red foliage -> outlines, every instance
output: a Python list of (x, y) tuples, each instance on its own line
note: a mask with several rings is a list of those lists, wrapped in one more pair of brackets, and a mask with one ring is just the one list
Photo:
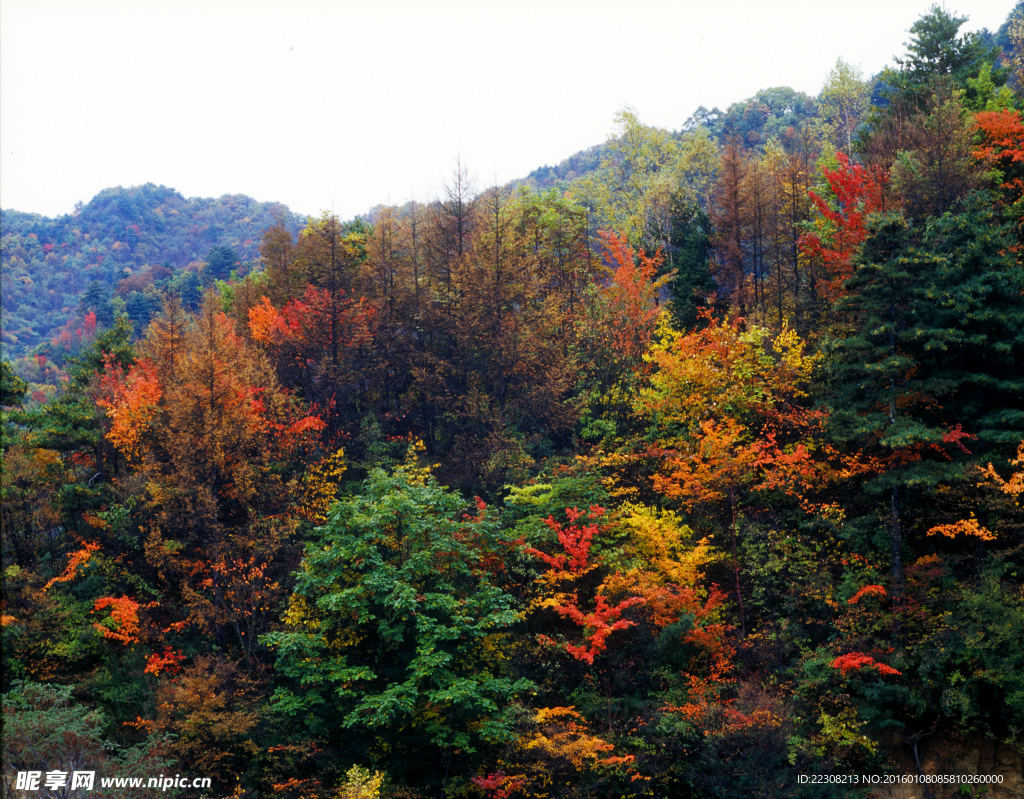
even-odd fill
[(510, 777), (502, 771), (498, 771), (483, 777), (473, 777), (472, 782), (486, 792), (490, 799), (506, 799), (516, 791), (525, 786), (527, 780), (523, 777)]
[[(611, 632), (633, 626), (634, 622), (619, 618), (625, 610), (635, 605), (645, 604), (646, 600), (641, 597), (630, 597), (613, 606), (609, 605), (607, 599), (598, 593), (595, 600), (595, 610), (586, 614), (577, 607), (577, 596), (573, 593), (571, 602), (566, 605), (552, 604), (553, 609), (560, 615), (567, 616), (590, 633), (585, 635), (586, 645), (578, 646), (566, 643), (562, 647), (574, 657), (589, 664), (593, 664), (595, 656), (606, 648), (606, 641)], [(542, 641), (549, 644), (554, 642), (545, 636), (541, 636)]]
[(842, 284), (853, 273), (852, 261), (866, 236), (865, 220), (868, 214), (884, 209), (886, 174), (879, 172), (873, 173), (863, 166), (851, 161), (844, 153), (838, 153), (838, 170), (823, 169), (823, 173), (834, 198), (831, 203), (811, 190), (809, 195), (821, 218), (817, 225), (820, 232), (806, 233), (798, 240), (802, 254), (820, 262), (824, 270), (823, 294), (833, 302), (844, 294)]
[(877, 662), (870, 656), (857, 652), (852, 652), (845, 655), (835, 658), (830, 665), (845, 675), (863, 668), (872, 668), (882, 675), (902, 675), (899, 671), (885, 664)]
[[(541, 559), (552, 569), (558, 572), (567, 571), (576, 573), (586, 569), (592, 540), (599, 530), (595, 523), (580, 527), (576, 523), (584, 513), (576, 508), (566, 509), (566, 514), (569, 520), (569, 526), (564, 526), (549, 516), (546, 523), (556, 535), (565, 553), (552, 556), (528, 546), (524, 551)], [(597, 519), (604, 515), (605, 509), (595, 505), (590, 507), (589, 519)]]
[(181, 663), (186, 659), (184, 655), (170, 647), (165, 647), (162, 654), (154, 654), (149, 657), (143, 673), (150, 673), (158, 677), (162, 670), (172, 676), (181, 671)]

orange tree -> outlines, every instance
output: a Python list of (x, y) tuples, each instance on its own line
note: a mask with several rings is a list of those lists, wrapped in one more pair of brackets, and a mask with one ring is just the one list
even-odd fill
[(745, 327), (740, 319), (726, 324), (709, 317), (705, 329), (683, 335), (664, 323), (648, 358), (658, 367), (637, 403), (639, 413), (650, 421), (652, 438), (648, 452), (655, 460), (654, 488), (664, 497), (716, 521), (718, 530), (727, 533), (731, 542), (733, 579), (741, 631), (746, 632), (738, 541), (744, 509), (754, 506), (757, 492), (782, 492), (812, 511), (817, 507), (815, 492), (828, 477), (828, 468), (816, 436), (824, 415), (808, 408), (805, 401), (816, 357), (807, 354), (804, 342), (792, 331), (785, 328), (773, 337), (766, 329), (756, 326)]

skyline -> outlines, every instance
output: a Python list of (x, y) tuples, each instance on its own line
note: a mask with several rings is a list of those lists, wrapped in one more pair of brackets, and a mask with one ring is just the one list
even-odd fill
[[(460, 159), (480, 187), (508, 182), (608, 139), (617, 110), (630, 106), (645, 124), (676, 131), (699, 106), (725, 108), (762, 90), (783, 85), (815, 96), (838, 57), (859, 68), (868, 79), (904, 52), (910, 25), (929, 9), (929, 3), (872, 1), (852, 13), (802, 0), (771, 8), (745, 0), (713, 5), (651, 0), (628, 4), (607, 0), (595, 2), (433, 2), (336, 3), (314, 0), (293, 3), (180, 0), (139, 4), (117, 0), (0, 0), (0, 208), (60, 217), (107, 187), (164, 184), (188, 197), (245, 194), (259, 201), (278, 201), (304, 216), (330, 211), (348, 219), (381, 204), (431, 200)], [(947, 3), (946, 10), (971, 18), (962, 30), (998, 29), (1016, 4), (1011, 0), (975, 0), (969, 13)]]

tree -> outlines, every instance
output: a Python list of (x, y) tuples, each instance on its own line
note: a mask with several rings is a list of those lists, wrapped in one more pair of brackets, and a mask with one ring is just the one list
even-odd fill
[(295, 261), (296, 257), (294, 238), (283, 217), (279, 216), (274, 219), (274, 224), (263, 231), (260, 242), (260, 255), (264, 269), (269, 279), (269, 295), (273, 303), (280, 306), (301, 293), (305, 286), (302, 273)]
[(206, 268), (204, 274), (207, 284), (212, 283), (217, 280), (227, 280), (235, 269), (240, 265), (240, 259), (238, 255), (232, 248), (223, 245), (212, 248), (208, 253), (206, 261)]
[[(38, 786), (53, 796), (69, 797), (99, 788), (99, 778), (106, 773), (126, 778), (137, 777), (141, 781), (163, 771), (170, 772), (174, 762), (167, 757), (167, 740), (162, 736), (154, 736), (131, 748), (120, 748), (105, 735), (106, 719), (103, 713), (74, 701), (71, 686), (17, 681), (3, 697), (4, 732), (3, 741), (4, 780), (13, 787), (19, 772), (35, 772), (39, 777), (48, 772), (64, 773), (64, 788), (47, 790), (41, 778)], [(80, 771), (93, 773), (94, 781), (87, 786), (73, 784), (73, 774)], [(140, 793), (144, 797), (160, 797), (161, 791), (150, 788)]]
[(296, 472), (309, 456), (324, 421), (307, 414), (280, 388), (267, 355), (236, 333), (234, 323), (220, 310), (217, 296), (209, 294), (197, 319), (186, 317), (172, 300), (153, 324), (136, 362), (125, 368), (111, 361), (97, 382), (97, 404), (106, 412), (106, 440), (115, 445), (132, 470), (118, 489), (132, 497), (119, 533), (144, 551), (136, 566), (174, 601), (165, 621), (178, 625), (186, 620), (224, 646), (233, 641), (250, 664), (255, 638), (269, 623), (274, 598), (283, 592), (280, 583), (288, 567), (284, 542), (294, 527)]
[(848, 158), (853, 156), (853, 134), (860, 123), (868, 106), (867, 88), (860, 70), (846, 63), (840, 57), (829, 74), (818, 100), (819, 112), (829, 131), (829, 137), (837, 148), (844, 150)]
[(974, 120), (981, 138), (979, 145), (973, 152), (974, 157), (996, 170), (997, 195), (1003, 208), (1006, 221), (1015, 222), (1015, 235), (1019, 246), (1024, 246), (1024, 115), (1019, 111), (1004, 109), (1000, 111), (987, 111), (978, 113)]
[(661, 194), (668, 195), (674, 187), (671, 175), (676, 152), (675, 144), (665, 132), (644, 126), (632, 110), (624, 109), (617, 113), (615, 119), (617, 131), (607, 142), (600, 168), (593, 179), (585, 185), (584, 192), (595, 208), (600, 227), (618, 232), (633, 246), (647, 246), (654, 237), (653, 210)]
[(714, 294), (715, 283), (711, 276), (710, 267), (711, 243), (714, 234), (710, 218), (703, 208), (689, 204), (677, 194), (673, 199), (672, 226), (672, 248), (667, 251), (666, 263), (676, 274), (668, 286), (672, 301), (672, 313), (675, 324), (681, 329), (687, 330), (699, 326), (700, 310), (706, 306), (708, 297)]
[(816, 274), (815, 292), (830, 308), (845, 292), (844, 283), (853, 274), (854, 260), (867, 234), (865, 222), (870, 215), (885, 210), (885, 192), (886, 178), (884, 174), (850, 160), (844, 153), (836, 157), (837, 166), (834, 170), (826, 167), (822, 170), (829, 192), (824, 197), (812, 190), (807, 193), (817, 212), (810, 229), (799, 238), (799, 247), (802, 254), (811, 261)]
[(344, 226), (337, 217), (324, 212), (319, 219), (311, 220), (299, 237), (296, 260), (308, 283), (326, 292), (329, 302), (329, 312), (325, 320), (328, 324), (330, 364), (336, 376), (340, 367), (340, 354), (343, 349), (343, 321), (351, 303), (353, 285), (356, 280), (358, 267), (365, 256), (365, 239), (358, 225)]
[(726, 302), (743, 317), (747, 316), (748, 304), (748, 290), (746, 242), (749, 223), (749, 200), (745, 187), (749, 166), (737, 139), (731, 137), (723, 150), (721, 175), (712, 208), (711, 217), (715, 232), (715, 278), (719, 288), (719, 300)]
[(578, 182), (578, 187), (586, 201), (594, 209), (597, 226), (618, 233), (635, 248), (673, 250), (673, 219), (680, 202), (706, 208), (717, 168), (717, 148), (705, 127), (699, 127), (685, 133), (679, 141), (664, 131), (643, 125), (633, 110), (625, 109), (615, 114), (616, 132), (606, 143), (600, 165), (594, 174)]
[(681, 503), (691, 513), (700, 507), (718, 519), (721, 528), (728, 531), (732, 542), (733, 572), (742, 631), (747, 633), (738, 549), (741, 508), (750, 502), (750, 491), (779, 491), (799, 499), (811, 510), (814, 491), (826, 481), (828, 471), (814, 454), (822, 415), (801, 406), (817, 358), (805, 354), (805, 343), (786, 328), (772, 341), (766, 328), (754, 326), (743, 332), (740, 320), (724, 324), (710, 319), (704, 329), (684, 334), (663, 328), (649, 358), (659, 366), (639, 398), (638, 411), (651, 420), (655, 442), (649, 451), (658, 466), (653, 478), (654, 489), (670, 500)]
[(600, 230), (599, 235), (604, 246), (608, 273), (607, 283), (593, 287), (590, 313), (579, 321), (577, 338), (584, 365), (579, 386), (590, 406), (589, 413), (598, 421), (592, 426), (621, 433), (631, 419), (631, 405), (636, 392), (651, 368), (645, 357), (662, 313), (657, 301), (660, 288), (669, 280), (668, 276), (656, 277), (663, 261), (660, 252), (650, 256), (642, 250), (636, 252), (623, 237)]
[(95, 313), (98, 321), (105, 327), (110, 327), (114, 321), (114, 312), (109, 289), (98, 281), (92, 280), (82, 297), (79, 307), (81, 314), (91, 311)]
[[(920, 502), (940, 485), (957, 481), (968, 461), (968, 444), (983, 451), (1015, 445), (1024, 422), (1016, 398), (1024, 387), (1019, 371), (1022, 349), (1021, 275), (1009, 251), (1007, 229), (998, 223), (984, 195), (971, 195), (958, 214), (946, 214), (930, 223), (921, 237), (899, 215), (876, 216), (867, 220), (868, 235), (837, 312), (853, 323), (847, 333), (827, 345), (833, 390), (831, 433), (853, 453), (866, 495), (883, 500), (891, 561), (892, 597), (897, 607), (902, 603), (904, 531), (921, 529)], [(876, 531), (877, 509), (867, 505), (849, 526), (851, 530)], [(862, 544), (875, 545), (872, 532)]]
[(894, 186), (903, 194), (906, 209), (914, 219), (922, 219), (926, 216), (939, 215), (951, 209), (956, 200), (982, 185), (982, 167), (973, 156), (975, 134), (973, 121), (966, 112), (957, 94), (939, 88), (925, 101), (924, 109), (909, 119), (904, 135), (904, 148), (897, 157), (892, 172)]
[(360, 494), (339, 502), (316, 542), (308, 545), (286, 619), (291, 629), (266, 635), (263, 639), (277, 651), (279, 671), (288, 682), (274, 694), (277, 711), (302, 718), (315, 734), (333, 736), (345, 730), (364, 736), (372, 755), (394, 776), (412, 768), (408, 753), (431, 754), (436, 779), (465, 769), (464, 760), (485, 743), (510, 739), (512, 715), (509, 702), (531, 687), (530, 681), (509, 679), (500, 672), (501, 652), (507, 631), (519, 620), (513, 599), (497, 585), (497, 574), (511, 545), (499, 532), (481, 501), (474, 513), (465, 513), (464, 501), (408, 465), (390, 474), (374, 469)]
[[(900, 68), (898, 72), (886, 71), (885, 79), (919, 109), (923, 109), (937, 82), (946, 82), (948, 88), (967, 91), (966, 104), (973, 108), (974, 95), (968, 83), (968, 79), (976, 79), (986, 65), (991, 66), (998, 56), (998, 48), (987, 43), (981, 33), (973, 32), (957, 36), (967, 17), (955, 17), (936, 4), (910, 28), (911, 40), (906, 43), (907, 53), (904, 57), (895, 59)], [(996, 87), (1006, 82), (1006, 71), (1000, 67), (991, 74)]]

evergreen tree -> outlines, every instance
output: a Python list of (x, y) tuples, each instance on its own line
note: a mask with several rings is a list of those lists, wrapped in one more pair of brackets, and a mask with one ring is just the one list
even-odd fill
[(227, 280), (231, 275), (232, 270), (238, 267), (240, 262), (239, 256), (232, 248), (225, 246), (216, 246), (211, 249), (207, 257), (205, 274), (206, 282), (211, 283), (217, 280)]
[(668, 250), (666, 269), (676, 269), (676, 274), (669, 286), (674, 324), (681, 330), (691, 330), (699, 325), (699, 310), (706, 305), (705, 297), (714, 291), (715, 283), (711, 276), (709, 264), (711, 249), (712, 227), (710, 218), (705, 210), (675, 198), (672, 219), (672, 238), (674, 245)]
[(991, 458), (994, 452), (1008, 453), (1024, 433), (1024, 417), (1019, 398), (1024, 395), (1024, 309), (1020, 302), (1024, 280), (1010, 253), (1007, 227), (997, 224), (984, 195), (972, 195), (959, 211), (934, 220), (919, 236), (900, 215), (878, 215), (868, 221), (869, 233), (853, 275), (846, 283), (848, 294), (836, 309), (852, 323), (847, 335), (827, 343), (832, 394), (832, 432), (855, 456), (867, 475), (863, 484), (865, 498), (876, 497), (885, 504), (883, 529), (878, 529), (878, 503), (860, 506), (861, 515), (850, 528), (875, 538), (887, 531), (892, 552), (893, 598), (901, 599), (903, 532), (920, 525), (912, 509), (931, 491), (960, 477), (976, 450)]

